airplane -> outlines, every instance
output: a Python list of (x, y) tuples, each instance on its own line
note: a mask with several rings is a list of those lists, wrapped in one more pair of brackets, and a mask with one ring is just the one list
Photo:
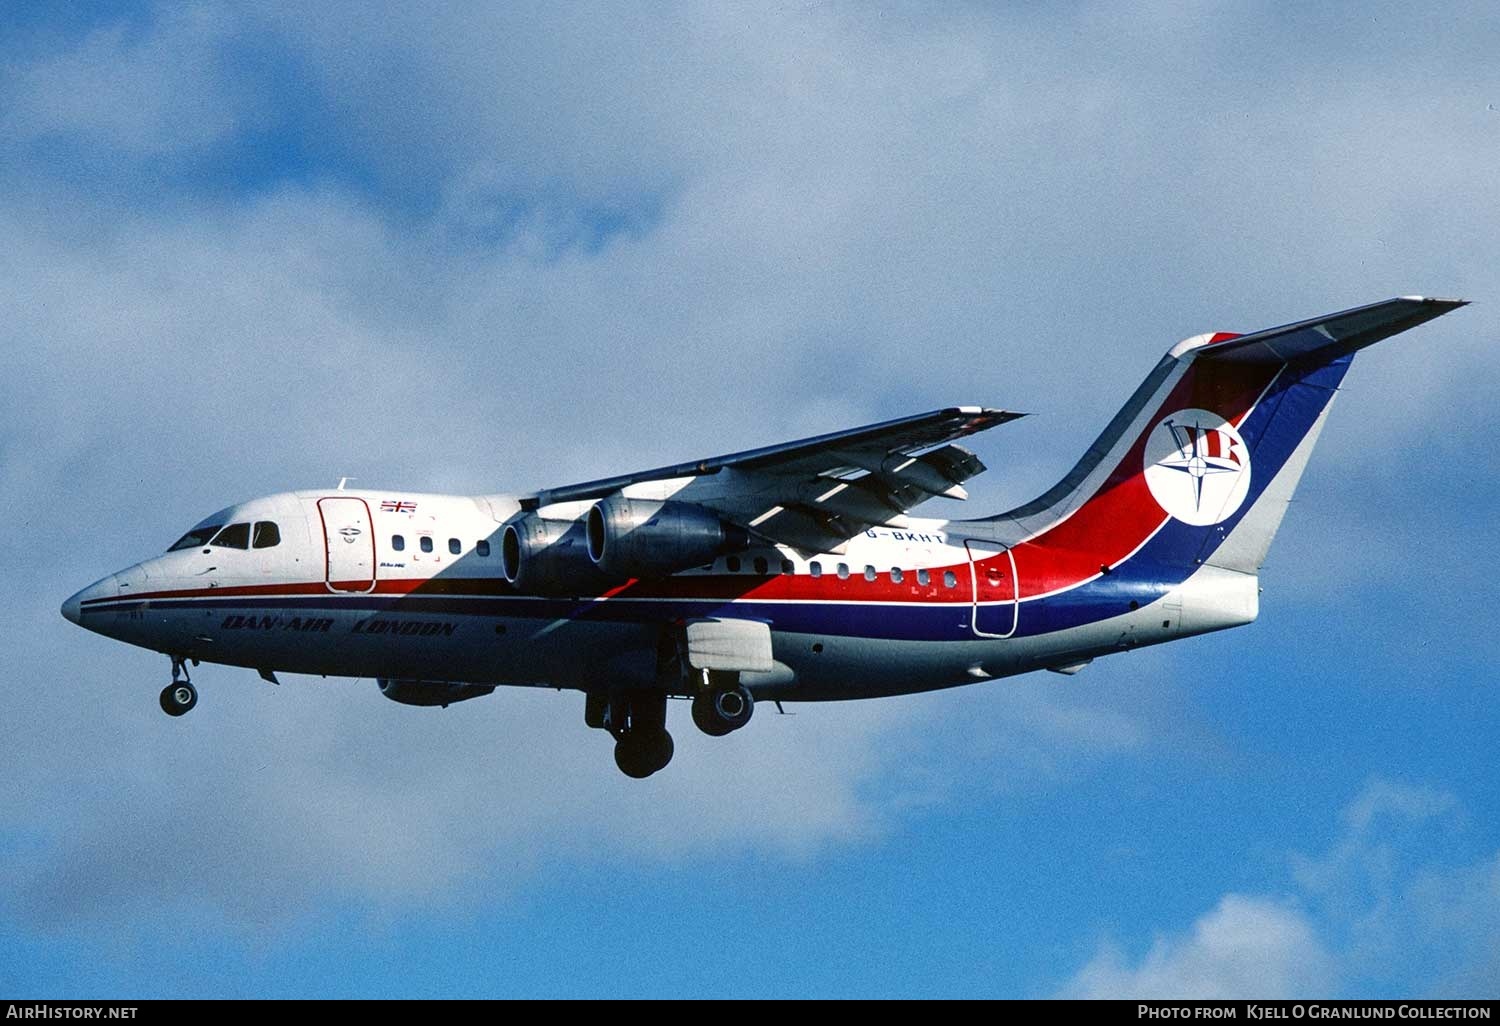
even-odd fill
[(1355, 352), (1466, 304), (1463, 300), (1402, 297), (1250, 334), (1214, 333), (1191, 337), (1170, 349), (1070, 471), (1041, 497), (998, 515), (960, 520), (917, 518), (909, 511), (931, 497), (966, 498), (963, 484), (986, 468), (959, 440), (1016, 420), (1020, 413), (973, 406), (954, 407), (782, 444), (524, 494), (464, 496), (344, 488), (286, 492), (233, 505), (199, 521), (164, 553), (105, 577), (65, 600), (61, 614), (88, 630), (169, 656), (172, 680), (159, 695), (162, 710), (179, 717), (198, 703), (188, 668), (204, 662), (250, 668), (274, 684), (278, 673), (374, 678), (383, 697), (412, 706), (449, 706), (516, 684), (583, 692), (585, 724), (610, 733), (619, 770), (645, 778), (667, 766), (675, 748), (666, 724), (669, 699), (688, 700), (694, 725), (719, 737), (746, 727), (757, 703), (844, 700), (924, 692), (1044, 670), (1073, 675), (1101, 656), (1251, 623), (1259, 613), (1259, 571)]

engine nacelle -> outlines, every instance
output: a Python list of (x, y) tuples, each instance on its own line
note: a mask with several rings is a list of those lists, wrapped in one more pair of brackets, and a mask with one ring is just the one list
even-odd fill
[(595, 503), (586, 516), (588, 557), (604, 572), (614, 577), (660, 577), (712, 562), (719, 554), (745, 549), (749, 538), (744, 530), (723, 521), (715, 512), (689, 503), (633, 499), (617, 494)]
[(381, 695), (393, 701), (410, 706), (447, 706), (454, 703), (488, 695), (495, 690), (495, 685), (481, 685), (401, 679), (378, 678), (377, 682)]
[(550, 595), (584, 595), (618, 582), (601, 571), (589, 557), (584, 520), (563, 520), (540, 517), (533, 512), (511, 519), (504, 528), (501, 545), (501, 569), (506, 581), (524, 593)]

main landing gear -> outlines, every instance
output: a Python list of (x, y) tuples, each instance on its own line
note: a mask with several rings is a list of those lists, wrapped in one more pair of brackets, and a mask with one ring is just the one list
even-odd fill
[(180, 657), (172, 657), (172, 683), (162, 690), (159, 700), (162, 709), (167, 715), (175, 717), (183, 715), (195, 707), (198, 697), (196, 689), (190, 681), (186, 666), (186, 660)]
[(671, 760), (675, 745), (665, 725), (667, 697), (665, 691), (617, 691), (608, 693), (590, 692), (586, 697), (585, 720), (590, 727), (607, 730), (616, 739), (615, 760), (621, 771), (632, 778), (643, 779), (664, 768)]
[(626, 775), (636, 779), (644, 779), (665, 767), (674, 755), (675, 745), (669, 732), (664, 728), (638, 729), (627, 732), (617, 739), (614, 755), (618, 767)]
[[(621, 771), (632, 778), (643, 779), (663, 769), (671, 761), (675, 745), (666, 727), (667, 690), (620, 690), (605, 692), (589, 692), (586, 697), (585, 720), (588, 726), (608, 731), (615, 739), (615, 760)], [(748, 723), (752, 715), (754, 702), (750, 692), (738, 681), (738, 675), (697, 670), (700, 686), (692, 702), (693, 722), (707, 735), (720, 737), (739, 729)]]
[(738, 674), (702, 670), (701, 675), (701, 688), (692, 700), (692, 717), (696, 726), (704, 733), (713, 737), (724, 736), (746, 725), (752, 717), (754, 704), (752, 695), (738, 680)]

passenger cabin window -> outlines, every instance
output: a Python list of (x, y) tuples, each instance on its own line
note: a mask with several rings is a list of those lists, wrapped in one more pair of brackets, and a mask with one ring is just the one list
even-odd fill
[(930, 585), (930, 574), (928, 570), (920, 568), (917, 572), (917, 583), (921, 586), (925, 587)]
[(450, 553), (454, 555), (458, 555), (462, 552), (462, 547), (458, 538), (450, 538), (448, 545)]
[(431, 537), (425, 536), (420, 538), (419, 546), (422, 552), (427, 553), (431, 553), (433, 550), (433, 541)]
[(892, 568), (890, 572), (890, 577), (893, 584), (902, 584), (904, 576), (903, 571), (899, 568)]
[(480, 540), (476, 542), (475, 549), (476, 554), (481, 558), (488, 558), (490, 555), (490, 543), (486, 540)]
[(795, 575), (795, 566), (792, 560), (784, 560), (781, 561), (781, 573), (787, 575)]
[(397, 534), (392, 536), (391, 541), (392, 549), (397, 552), (404, 551), (405, 545), (405, 541), (404, 536)]
[(842, 580), (847, 580), (850, 575), (850, 569), (847, 563), (841, 563), (837, 564), (837, 571), (838, 577)]
[(210, 526), (195, 527), (171, 546), (167, 551), (172, 552), (207, 545), (210, 539), (222, 528), (223, 524), (215, 524)]
[(957, 577), (953, 571), (945, 571), (943, 575), (944, 588), (955, 588), (957, 585)]
[(250, 544), (250, 523), (242, 523), (232, 524), (224, 528), (211, 541), (210, 546), (239, 549), (248, 549)]
[(759, 575), (766, 575), (768, 572), (768, 567), (767, 560), (763, 557), (755, 557), (753, 561), (754, 572)]
[(809, 574), (814, 578), (820, 577), (822, 573), (822, 567), (820, 562), (816, 561), (812, 561), (809, 565)]
[(731, 556), (726, 558), (726, 567), (728, 572), (735, 573), (740, 572), (741, 566), (741, 560), (736, 556)]
[(864, 579), (868, 582), (874, 582), (877, 578), (877, 572), (875, 566), (867, 565), (864, 569)]
[(254, 523), (252, 547), (258, 549), (274, 547), (279, 545), (281, 539), (278, 525), (273, 522), (262, 521)]

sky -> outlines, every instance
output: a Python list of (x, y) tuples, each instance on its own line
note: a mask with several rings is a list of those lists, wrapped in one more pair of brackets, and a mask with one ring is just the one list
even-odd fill
[[(0, 480), (8, 515), (0, 801), (0, 994), (31, 997), (326, 996), (1495, 996), (1500, 990), (1500, 747), (1490, 539), (1500, 494), (1489, 401), (1500, 384), (1500, 9), (1491, 4), (1148, 2), (1126, 4), (518, 3), (507, 5), (116, 3), (0, 7)], [(165, 547), (207, 512), (259, 494), (336, 484), (469, 493), (528, 490), (726, 452), (961, 403), (1034, 413), (974, 441), (990, 471), (931, 516), (985, 515), (1032, 498), (1064, 473), (1167, 347), (1200, 331), (1249, 331), (1402, 294), (1462, 296), (1475, 304), (1359, 355), (1265, 569), (1261, 619), (1251, 627), (1097, 661), (1076, 677), (1038, 674), (921, 696), (764, 710), (745, 731), (709, 740), (678, 715), (674, 764), (643, 783), (622, 777), (576, 695), (513, 689), (442, 711), (385, 702), (372, 682), (294, 677), (273, 689), (244, 669), (199, 668), (200, 705), (181, 721), (159, 713), (166, 660), (76, 629), (57, 610), (73, 590)]]

